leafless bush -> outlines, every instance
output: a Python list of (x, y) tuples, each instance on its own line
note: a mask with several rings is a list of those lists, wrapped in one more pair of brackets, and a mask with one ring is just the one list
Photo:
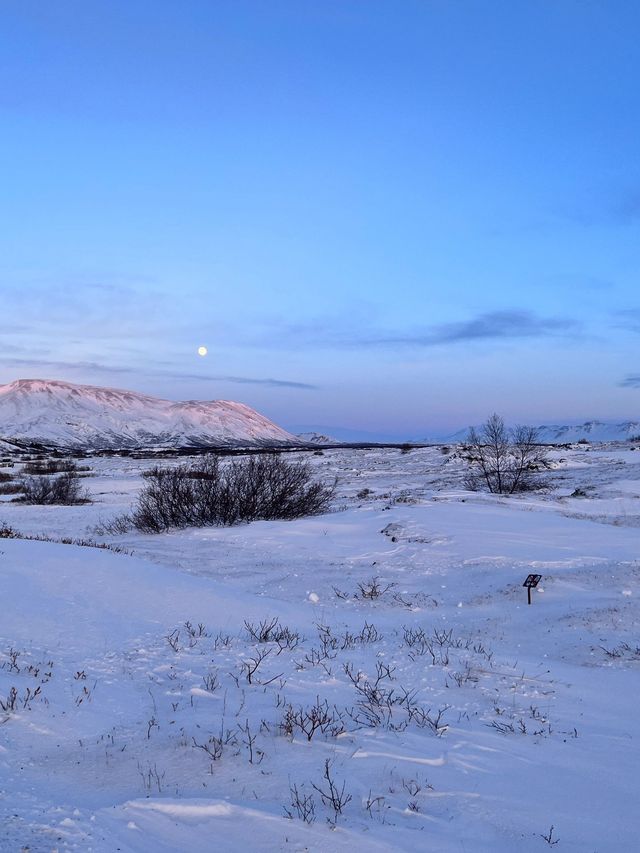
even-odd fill
[(554, 825), (551, 825), (548, 832), (540, 835), (541, 838), (550, 846), (554, 846), (559, 843), (559, 839), (554, 839), (553, 837), (554, 829)]
[(320, 794), (322, 802), (326, 807), (330, 807), (334, 813), (332, 822), (335, 824), (338, 818), (342, 813), (344, 808), (351, 800), (352, 796), (345, 792), (346, 782), (343, 782), (341, 788), (331, 775), (331, 764), (330, 759), (325, 759), (325, 764), (323, 776), (325, 783), (324, 787), (318, 786), (312, 783), (312, 787)]
[(49, 475), (61, 473), (77, 473), (90, 471), (90, 466), (78, 466), (74, 460), (70, 459), (46, 459), (48, 460), (33, 461), (27, 462), (23, 468), (23, 473), (30, 475)]
[[(243, 661), (241, 669), (245, 676), (248, 683), (252, 685), (255, 675), (263, 661), (269, 656), (271, 649), (263, 649), (256, 652), (253, 657), (248, 658), (247, 660)], [(267, 682), (259, 682), (263, 684), (267, 684), (281, 676), (276, 676)]]
[(6, 539), (19, 538), (20, 536), (17, 530), (16, 530), (5, 522), (0, 522), (0, 539)]
[(199, 744), (193, 736), (192, 741), (194, 747), (202, 750), (207, 754), (211, 761), (217, 761), (222, 757), (224, 745), (223, 740), (213, 735), (211, 735), (208, 740)]
[(430, 656), (432, 665), (448, 666), (450, 661), (450, 650), (465, 651), (484, 657), (489, 664), (493, 657), (493, 652), (486, 649), (482, 642), (475, 640), (471, 637), (453, 637), (453, 629), (434, 628), (430, 635), (421, 627), (410, 628), (403, 625), (403, 639), (406, 646), (410, 649), (409, 654), (410, 659), (414, 660), (418, 657)]
[(11, 714), (20, 708), (23, 710), (31, 710), (31, 703), (36, 699), (41, 699), (41, 685), (34, 689), (28, 686), (21, 697), (16, 688), (12, 686), (5, 701), (0, 698), (0, 711)]
[(220, 648), (229, 648), (231, 644), (232, 640), (231, 636), (220, 631), (215, 635), (213, 642), (213, 646), (214, 650), (218, 650)]
[(410, 723), (420, 728), (428, 728), (439, 737), (447, 731), (448, 725), (442, 720), (449, 706), (445, 706), (432, 713), (431, 708), (426, 709), (416, 702), (417, 691), (399, 685), (393, 686), (395, 668), (378, 661), (376, 665), (376, 677), (370, 679), (360, 671), (355, 671), (351, 663), (344, 664), (344, 671), (356, 690), (358, 698), (354, 707), (345, 711), (356, 725), (373, 728), (382, 727), (396, 732), (405, 730)]
[(225, 748), (229, 746), (234, 747), (238, 747), (238, 741), (235, 733), (221, 726), (220, 731), (218, 736), (211, 734), (207, 739), (200, 743), (192, 736), (192, 743), (193, 747), (201, 750), (207, 755), (211, 763), (210, 770), (213, 774), (213, 763), (221, 759)]
[(285, 734), (292, 736), (295, 730), (300, 730), (306, 737), (310, 742), (318, 730), (323, 734), (329, 733), (333, 738), (344, 732), (343, 715), (335, 706), (330, 710), (327, 700), (322, 701), (316, 696), (316, 702), (312, 706), (305, 708), (301, 706), (295, 707), (290, 704), (285, 707), (285, 714), (280, 727)]
[(466, 486), (473, 490), (485, 488), (492, 493), (510, 494), (531, 489), (535, 486), (535, 474), (548, 467), (547, 449), (539, 444), (537, 429), (527, 426), (518, 426), (511, 430), (507, 429), (503, 420), (499, 415), (493, 413), (478, 431), (474, 428), (470, 430), (463, 454), (471, 469), (465, 481)]
[(101, 521), (94, 529), (95, 534), (100, 536), (105, 535), (122, 535), (131, 531), (133, 527), (133, 522), (131, 516), (125, 513), (115, 517), (107, 521)]
[(370, 579), (357, 584), (359, 592), (356, 596), (369, 600), (375, 600), (381, 597), (394, 586), (393, 582), (388, 584), (381, 582), (379, 577), (375, 576)]
[(193, 625), (188, 619), (184, 624), (184, 627), (191, 640), (197, 641), (198, 640), (209, 636), (208, 632), (203, 622), (199, 622), (197, 626)]
[(238, 725), (238, 731), (243, 737), (242, 743), (247, 749), (249, 757), (250, 764), (261, 763), (265, 755), (264, 751), (256, 747), (255, 742), (256, 742), (257, 734), (251, 732), (248, 719), (247, 719), (244, 726)]
[(180, 639), (180, 633), (179, 629), (175, 629), (165, 636), (165, 638), (170, 646), (176, 654), (180, 651), (180, 647), (179, 643)]
[(631, 645), (626, 642), (621, 642), (618, 646), (610, 648), (600, 645), (599, 647), (605, 654), (608, 658), (613, 659), (628, 658), (626, 659), (636, 660), (640, 659), (640, 645), (638, 644)]
[(355, 648), (357, 646), (381, 641), (383, 637), (374, 625), (366, 622), (360, 632), (355, 634), (346, 629), (340, 640), (340, 648), (343, 650)]
[(344, 670), (346, 675), (353, 684), (358, 692), (370, 703), (378, 706), (384, 703), (390, 696), (390, 692), (381, 687), (382, 682), (386, 680), (392, 681), (395, 668), (380, 662), (376, 662), (376, 678), (371, 681), (364, 676), (361, 672), (354, 673), (352, 664), (348, 663), (344, 665)]
[(90, 502), (88, 494), (81, 486), (80, 479), (76, 473), (70, 472), (51, 477), (47, 476), (29, 477), (20, 482), (21, 497), (15, 500), (25, 503), (39, 505), (59, 504), (64, 505), (76, 505)]
[(300, 792), (295, 784), (290, 787), (291, 803), (291, 809), (284, 808), (285, 814), (289, 819), (293, 819), (295, 813), (299, 819), (303, 820), (306, 824), (312, 824), (315, 820), (315, 804), (312, 794), (304, 794)]
[(18, 481), (4, 480), (6, 481), (0, 482), (0, 495), (13, 495), (21, 493), (22, 489), (20, 482)]
[(280, 629), (279, 619), (276, 617), (262, 621), (256, 625), (245, 620), (244, 625), (252, 641), (262, 643), (273, 641), (275, 635)]
[(149, 792), (155, 787), (160, 794), (162, 791), (162, 786), (166, 773), (165, 771), (159, 772), (157, 766), (154, 762), (153, 768), (149, 762), (146, 768), (138, 761), (138, 772), (141, 777), (143, 784), (145, 790)]
[(217, 672), (210, 670), (207, 674), (203, 675), (202, 680), (204, 689), (211, 693), (216, 692), (214, 691), (220, 687)]
[[(146, 473), (147, 482), (130, 517), (130, 524), (142, 532), (159, 532), (175, 527), (218, 525), (226, 526), (261, 519), (291, 519), (318, 514), (327, 510), (336, 486), (313, 481), (310, 466), (305, 462), (291, 462), (276, 454), (265, 454), (233, 460), (224, 466), (217, 457), (208, 457), (194, 466), (182, 465), (171, 468), (157, 467)], [(120, 519), (119, 526), (126, 527), (127, 519)]]
[(15, 687), (11, 687), (9, 693), (7, 697), (4, 701), (0, 699), (0, 710), (7, 712), (11, 712), (15, 711), (17, 706), (18, 696), (17, 690)]

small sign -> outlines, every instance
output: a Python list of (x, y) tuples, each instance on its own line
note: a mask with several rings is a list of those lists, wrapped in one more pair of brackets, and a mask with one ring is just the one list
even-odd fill
[(536, 588), (538, 584), (542, 577), (542, 575), (538, 574), (529, 574), (523, 583), (523, 587), (527, 587), (528, 600), (528, 604), (531, 605), (531, 589)]

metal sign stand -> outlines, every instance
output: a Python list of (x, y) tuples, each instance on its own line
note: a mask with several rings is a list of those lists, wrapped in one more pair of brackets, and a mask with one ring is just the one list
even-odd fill
[(529, 574), (523, 584), (523, 587), (527, 587), (528, 603), (531, 606), (531, 589), (536, 588), (538, 584), (542, 577), (542, 575), (538, 574)]

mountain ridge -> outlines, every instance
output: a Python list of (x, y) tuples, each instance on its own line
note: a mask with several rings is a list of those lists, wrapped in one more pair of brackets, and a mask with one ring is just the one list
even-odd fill
[(132, 391), (101, 386), (76, 384), (60, 380), (20, 379), (0, 386), (0, 439), (26, 441), (58, 448), (87, 450), (162, 447), (183, 447), (296, 444), (297, 438), (243, 403), (223, 400), (205, 401), (192, 400), (175, 402)]
[[(543, 444), (556, 444), (575, 443), (582, 440), (592, 442), (627, 441), (640, 435), (640, 421), (631, 420), (617, 423), (594, 420), (589, 420), (581, 424), (549, 425), (543, 425), (536, 427), (539, 442)], [(470, 428), (466, 428), (449, 435), (447, 440), (453, 443), (465, 442)], [(478, 425), (475, 429), (481, 429)]]

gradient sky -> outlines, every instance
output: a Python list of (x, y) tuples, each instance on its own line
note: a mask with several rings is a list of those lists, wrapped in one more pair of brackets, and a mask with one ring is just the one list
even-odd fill
[(0, 10), (0, 380), (51, 378), (128, 388), (175, 399), (233, 399), (245, 402), (287, 427), (338, 426), (407, 437), (458, 429), (498, 411), (508, 420), (532, 423), (636, 419), (640, 414), (640, 3), (633, 0), (203, 0), (3, 0)]

